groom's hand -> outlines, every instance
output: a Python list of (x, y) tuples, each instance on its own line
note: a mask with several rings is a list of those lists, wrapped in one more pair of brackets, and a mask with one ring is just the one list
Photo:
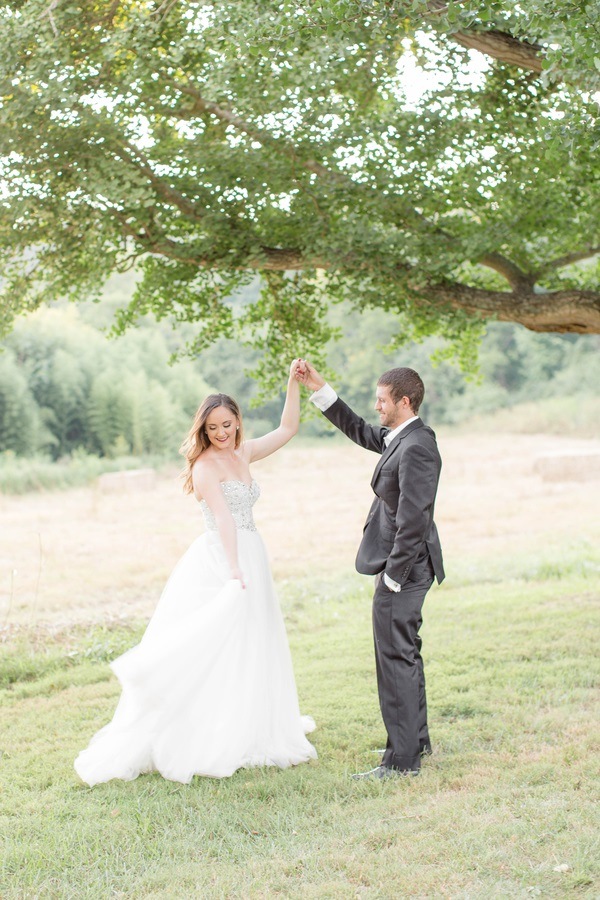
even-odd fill
[(306, 361), (301, 358), (293, 360), (293, 374), (297, 381), (304, 383), (304, 379), (306, 372)]
[(314, 392), (320, 389), (326, 383), (325, 380), (311, 364), (305, 360), (299, 360), (299, 363), (296, 369), (296, 378), (310, 390)]

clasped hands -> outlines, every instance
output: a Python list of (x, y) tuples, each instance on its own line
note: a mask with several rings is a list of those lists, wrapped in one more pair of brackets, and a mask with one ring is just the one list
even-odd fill
[(306, 359), (298, 358), (293, 361), (291, 369), (291, 373), (296, 380), (313, 392), (319, 390), (326, 383), (324, 378), (320, 374)]

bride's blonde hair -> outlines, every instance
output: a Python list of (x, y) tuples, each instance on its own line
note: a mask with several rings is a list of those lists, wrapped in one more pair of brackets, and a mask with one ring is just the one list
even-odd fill
[(242, 420), (240, 408), (234, 399), (224, 393), (210, 394), (203, 402), (196, 412), (192, 426), (179, 451), (185, 458), (186, 463), (181, 474), (184, 481), (183, 488), (185, 493), (193, 492), (192, 471), (194, 463), (211, 444), (206, 431), (206, 421), (211, 412), (220, 407), (226, 407), (237, 419), (239, 424), (235, 434), (235, 449), (239, 447), (242, 441)]

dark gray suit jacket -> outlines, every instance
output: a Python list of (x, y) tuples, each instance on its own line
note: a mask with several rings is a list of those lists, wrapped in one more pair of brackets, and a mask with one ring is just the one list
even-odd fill
[(356, 559), (357, 572), (372, 575), (383, 572), (402, 586), (409, 579), (412, 566), (430, 557), (438, 584), (444, 579), (444, 572), (441, 547), (433, 516), (441, 463), (434, 432), (419, 419), (406, 426), (392, 441), (389, 447), (385, 447), (384, 439), (391, 429), (380, 426), (373, 426), (367, 423), (339, 398), (323, 413), (331, 422), (357, 444), (382, 455), (375, 469), (371, 483), (375, 497), (364, 527), (363, 536)]

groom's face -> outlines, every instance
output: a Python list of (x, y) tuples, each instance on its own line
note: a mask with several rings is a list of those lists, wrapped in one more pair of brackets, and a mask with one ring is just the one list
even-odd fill
[(403, 422), (405, 416), (403, 407), (406, 405), (402, 402), (407, 398), (403, 398), (396, 404), (392, 398), (389, 385), (377, 385), (376, 392), (376, 401), (375, 408), (379, 414), (381, 425), (388, 428), (393, 429)]

